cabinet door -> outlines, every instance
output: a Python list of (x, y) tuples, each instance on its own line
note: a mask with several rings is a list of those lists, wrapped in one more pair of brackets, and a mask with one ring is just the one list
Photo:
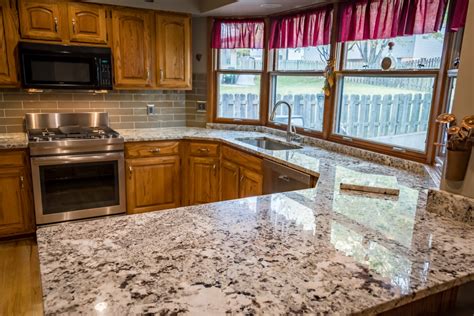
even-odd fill
[(94, 43), (103, 44), (107, 44), (106, 21), (106, 12), (104, 7), (95, 5), (76, 3), (68, 3), (68, 17), (70, 40), (72, 42)]
[(21, 34), (22, 38), (56, 41), (62, 41), (61, 30), (62, 17), (60, 11), (60, 6), (59, 2), (19, 0), (20, 8), (20, 18)]
[(239, 198), (239, 166), (227, 160), (222, 160), (221, 167), (221, 201), (231, 200)]
[(157, 36), (156, 47), (158, 62), (158, 86), (166, 88), (175, 88), (190, 89), (192, 72), (191, 67), (191, 29), (190, 27), (191, 21), (189, 16), (156, 14), (157, 24)]
[(130, 10), (113, 10), (113, 44), (115, 75), (115, 84), (118, 88), (137, 87), (150, 87), (154, 85), (152, 66), (153, 66), (152, 59), (153, 53), (152, 42), (152, 27), (153, 15), (144, 11)]
[(17, 31), (15, 28), (11, 19), (13, 13), (10, 9), (8, 0), (1, 0), (0, 3), (0, 84), (10, 85), (14, 85), (18, 84), (14, 51), (18, 39), (16, 35)]
[(30, 208), (30, 196), (28, 192), (29, 188), (24, 168), (0, 168), (0, 236), (12, 235), (31, 232), (33, 230), (32, 223), (32, 211)]
[(189, 204), (192, 205), (214, 202), (219, 201), (219, 188), (218, 186), (219, 180), (218, 176), (219, 162), (218, 158), (206, 157), (190, 157), (189, 180), (188, 187), (189, 199)]
[(170, 157), (149, 158), (133, 159), (127, 160), (127, 209), (128, 213), (139, 213), (164, 209), (179, 207), (181, 195), (180, 184), (180, 160), (179, 156), (168, 156)]
[(239, 197), (242, 198), (254, 196), (262, 195), (263, 191), (263, 175), (254, 171), (241, 167), (240, 170), (240, 182)]

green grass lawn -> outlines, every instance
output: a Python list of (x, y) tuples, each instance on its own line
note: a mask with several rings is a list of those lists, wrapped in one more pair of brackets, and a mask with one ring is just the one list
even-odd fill
[[(277, 93), (282, 95), (295, 94), (317, 94), (322, 93), (322, 88), (324, 84), (324, 79), (310, 76), (279, 76), (277, 82)], [(379, 86), (355, 83), (346, 83), (345, 85), (344, 94), (372, 95), (377, 94), (381, 95), (390, 94), (413, 94), (420, 93), (420, 91)], [(259, 94), (260, 90), (260, 81), (258, 77), (253, 85), (221, 84), (220, 87), (220, 93), (229, 94)]]

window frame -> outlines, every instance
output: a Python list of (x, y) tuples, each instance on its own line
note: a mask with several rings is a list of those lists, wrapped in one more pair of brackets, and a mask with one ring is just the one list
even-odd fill
[[(444, 38), (440, 69), (398, 69), (386, 71), (365, 69), (361, 70), (344, 70), (344, 64), (347, 53), (346, 44), (337, 42), (338, 27), (340, 18), (339, 4), (335, 2), (330, 49), (330, 60), (334, 60), (335, 83), (331, 90), (331, 94), (325, 97), (324, 107), (323, 130), (319, 131), (299, 127), (295, 127), (299, 134), (388, 155), (432, 165), (435, 161), (437, 150), (434, 143), (439, 139), (440, 132), (435, 120), (445, 106), (448, 90), (447, 83), (448, 71), (455, 51), (459, 51), (462, 41), (462, 29), (458, 32), (449, 32), (447, 28), (444, 33)], [(341, 83), (341, 77), (352, 75), (366, 76), (380, 74), (391, 76), (429, 76), (434, 78), (433, 96), (428, 124), (426, 144), (426, 149), (424, 153), (406, 148), (402, 151), (393, 149), (393, 146), (354, 138), (350, 141), (335, 133), (335, 128), (338, 103), (338, 96)], [(270, 122), (269, 117), (272, 106), (271, 102), (273, 97), (273, 77), (280, 75), (322, 75), (325, 71), (286, 71), (276, 70), (277, 50), (269, 50), (270, 16), (265, 18), (265, 30), (263, 56), (263, 68), (261, 73), (260, 104), (260, 120), (246, 120), (217, 118), (217, 86), (218, 74), (225, 71), (218, 70), (219, 60), (218, 50), (210, 49), (208, 53), (208, 98), (210, 105), (208, 112), (208, 123), (218, 123), (265, 126), (281, 130), (286, 130), (286, 124)], [(209, 17), (208, 32), (209, 48), (211, 42), (212, 28), (214, 17)], [(319, 4), (305, 9), (316, 8), (327, 4)], [(249, 73), (238, 71), (231, 71), (237, 73)], [(453, 9), (451, 4), (447, 10)]]

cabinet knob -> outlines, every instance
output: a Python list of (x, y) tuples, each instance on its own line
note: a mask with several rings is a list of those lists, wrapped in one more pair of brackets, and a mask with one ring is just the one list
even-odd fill
[(150, 149), (149, 152), (154, 154), (159, 153), (160, 153), (160, 148), (153, 148), (155, 149)]
[(20, 176), (20, 181), (21, 189), (24, 189), (24, 177), (22, 176)]
[(242, 175), (240, 178), (240, 182), (242, 182), (244, 180), (244, 176)]
[(72, 19), (72, 28), (74, 35), (76, 32), (76, 20), (74, 19)]
[(133, 169), (132, 166), (129, 166), (129, 173), (132, 174), (133, 173)]

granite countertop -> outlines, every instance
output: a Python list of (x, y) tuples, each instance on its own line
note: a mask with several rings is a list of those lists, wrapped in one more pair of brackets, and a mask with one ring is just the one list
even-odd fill
[(28, 146), (28, 140), (25, 133), (0, 133), (0, 149), (14, 149), (27, 148)]
[[(76, 313), (106, 315), (160, 313), (242, 314), (322, 313), (337, 314), (381, 312), (443, 290), (474, 280), (474, 233), (472, 226), (426, 211), (427, 190), (433, 183), (427, 174), (410, 172), (314, 147), (306, 146), (300, 150), (274, 152), (258, 149), (239, 142), (234, 138), (264, 135), (254, 132), (189, 129), (164, 129), (141, 131), (120, 131), (126, 141), (173, 139), (187, 139), (220, 140), (261, 156), (319, 175), (318, 187), (311, 189), (136, 215), (111, 217), (42, 227), (37, 230), (45, 310), (45, 314)], [(396, 177), (401, 193), (397, 196), (343, 191), (338, 188), (342, 179), (374, 177), (378, 175)]]

